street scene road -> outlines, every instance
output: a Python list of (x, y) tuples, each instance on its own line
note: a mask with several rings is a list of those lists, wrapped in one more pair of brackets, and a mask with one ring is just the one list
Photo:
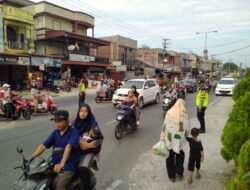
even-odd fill
[[(117, 185), (117, 189), (122, 190), (129, 189), (129, 175), (137, 161), (138, 158), (147, 151), (152, 148), (153, 144), (159, 140), (160, 131), (163, 121), (161, 103), (148, 105), (142, 110), (141, 121), (141, 127), (134, 133), (128, 135), (119, 141), (116, 140), (114, 136), (114, 131), (116, 123), (115, 118), (117, 110), (109, 103), (96, 104), (94, 101), (95, 95), (93, 90), (87, 97), (86, 102), (89, 103), (97, 119), (105, 138), (100, 161), (98, 164), (100, 170), (95, 173), (98, 181), (97, 185), (97, 189), (105, 189), (114, 185)], [(8, 123), (4, 122), (0, 124), (0, 149), (1, 153), (0, 162), (1, 163), (0, 174), (1, 181), (0, 182), (1, 189), (11, 189), (12, 185), (19, 176), (21, 172), (12, 168), (21, 164), (21, 158), (16, 151), (16, 147), (23, 147), (25, 155), (29, 156), (34, 150), (50, 133), (54, 127), (54, 123), (50, 121), (51, 115), (49, 114), (32, 116), (30, 121), (21, 120)], [(69, 110), (71, 118), (74, 118), (77, 111), (77, 95), (74, 94), (66, 97), (59, 97), (55, 98), (55, 103), (59, 106), (57, 108)], [(186, 103), (190, 119), (191, 118), (196, 118), (195, 93), (192, 94), (188, 94), (186, 98)], [(211, 92), (210, 99), (210, 103), (218, 99)], [(47, 157), (51, 151), (47, 151)]]

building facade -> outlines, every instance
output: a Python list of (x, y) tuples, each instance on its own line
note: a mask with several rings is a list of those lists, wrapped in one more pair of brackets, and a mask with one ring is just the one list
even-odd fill
[[(48, 2), (43, 1), (24, 8), (26, 10), (32, 12), (34, 16), (35, 24), (35, 41), (36, 53), (45, 55), (61, 57), (63, 66), (74, 76), (78, 78), (85, 74), (89, 75), (91, 77), (96, 78), (98, 74), (104, 74), (106, 68), (109, 64), (109, 59), (106, 57), (98, 57), (97, 50), (99, 46), (108, 46), (111, 44), (104, 40), (94, 38), (94, 17), (83, 12), (73, 11)], [(92, 30), (92, 35), (91, 37), (87, 35), (87, 30)]]
[(1, 26), (0, 37), (0, 70), (1, 72), (0, 77), (0, 81), (9, 83), (13, 85), (19, 81), (24, 80), (28, 69), (29, 63), (29, 57), (28, 52), (34, 53), (34, 25), (33, 14), (23, 9), (25, 6), (34, 4), (30, 1), (24, 0), (2, 0), (0, 3), (0, 22)]

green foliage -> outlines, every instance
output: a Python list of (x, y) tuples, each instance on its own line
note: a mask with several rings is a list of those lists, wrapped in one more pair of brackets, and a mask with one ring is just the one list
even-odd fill
[(233, 99), (236, 101), (247, 92), (250, 92), (250, 77), (247, 77), (243, 79), (239, 81), (239, 82), (234, 89), (233, 94)]
[(239, 156), (238, 161), (237, 172), (237, 176), (230, 182), (228, 190), (245, 190), (250, 189), (250, 140), (248, 140), (242, 147)]
[(234, 63), (232, 62), (226, 62), (228, 63), (223, 64), (223, 69), (225, 70), (229, 70), (227, 71), (233, 72), (238, 70), (238, 66)]
[(246, 77), (250, 78), (250, 68), (247, 68), (245, 72), (245, 77)]
[(164, 79), (164, 84), (168, 90), (169, 86), (170, 88), (173, 83), (173, 81), (167, 78)]
[(223, 146), (221, 153), (224, 159), (228, 161), (232, 159), (237, 163), (239, 152), (240, 154), (240, 149), (243, 144), (249, 139), (250, 139), (250, 92), (247, 92), (244, 97), (240, 97), (240, 99), (234, 104), (233, 109), (229, 116), (229, 118), (223, 131), (223, 133), (221, 139)]

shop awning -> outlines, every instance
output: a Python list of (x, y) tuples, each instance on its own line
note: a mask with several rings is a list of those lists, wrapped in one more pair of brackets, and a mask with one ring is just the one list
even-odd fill
[(46, 31), (45, 35), (45, 39), (56, 39), (54, 38), (61, 39), (65, 40), (65, 38), (77, 40), (86, 42), (93, 43), (100, 46), (109, 46), (111, 42), (103, 40), (102, 39), (94, 38), (86, 36), (79, 35), (77, 34), (64, 31), (58, 31), (52, 30), (50, 31)]
[(94, 62), (89, 62), (75, 61), (62, 61), (62, 64), (67, 65), (79, 65), (86, 66), (101, 67), (108, 67), (109, 65), (110, 64), (106, 64)]

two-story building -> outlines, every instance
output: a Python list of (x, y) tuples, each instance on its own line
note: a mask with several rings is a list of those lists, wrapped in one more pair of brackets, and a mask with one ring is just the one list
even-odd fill
[[(66, 69), (70, 72), (72, 76), (79, 77), (87, 73), (94, 78), (98, 76), (96, 75), (105, 73), (105, 69), (109, 66), (109, 57), (99, 57), (97, 49), (100, 46), (109, 46), (110, 42), (100, 39), (94, 38), (94, 17), (83, 12), (74, 11), (48, 2), (43, 1), (24, 8), (25, 10), (29, 11), (34, 15), (35, 29), (35, 45), (36, 53), (51, 56), (62, 57), (64, 69)], [(92, 31), (92, 36), (87, 36), (88, 30)]]
[(12, 84), (16, 83), (17, 81), (21, 81), (25, 78), (29, 64), (28, 51), (34, 52), (34, 25), (33, 14), (21, 8), (33, 4), (33, 2), (26, 0), (0, 0), (0, 27), (1, 25), (0, 34), (0, 81), (5, 82)]
[[(136, 69), (140, 66), (140, 62), (136, 60), (137, 45), (137, 41), (129, 38), (118, 35), (114, 35), (116, 36), (103, 37), (99, 39), (108, 41), (111, 43), (110, 46), (106, 46), (100, 47), (98, 49), (98, 54), (104, 56), (109, 56), (111, 65), (110, 70), (110, 77), (116, 79), (120, 79), (126, 77), (131, 78), (128, 73), (134, 74)], [(128, 75), (125, 75), (126, 72)]]

